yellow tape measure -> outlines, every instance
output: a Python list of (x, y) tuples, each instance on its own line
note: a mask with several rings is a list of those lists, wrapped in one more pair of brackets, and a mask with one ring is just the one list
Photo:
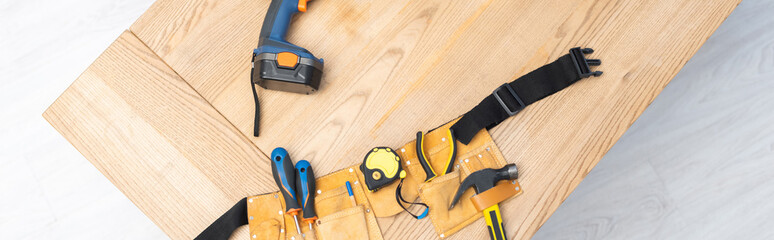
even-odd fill
[(387, 185), (400, 178), (405, 178), (406, 172), (402, 168), (400, 162), (400, 158), (394, 151), (394, 150), (388, 147), (378, 147), (371, 149), (364, 158), (363, 163), (359, 166), (364, 175), (365, 181), (369, 191), (375, 191)]

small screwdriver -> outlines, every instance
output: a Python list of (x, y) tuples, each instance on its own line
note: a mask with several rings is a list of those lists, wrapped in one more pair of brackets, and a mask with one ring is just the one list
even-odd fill
[(295, 164), (296, 172), (296, 180), (297, 190), (301, 195), (301, 203), (303, 210), (302, 220), (308, 223), (310, 231), (313, 231), (312, 224), (318, 218), (316, 214), (314, 206), (315, 186), (315, 177), (311, 166), (309, 162), (305, 160), (301, 160)]
[(345, 184), (350, 199), (353, 207), (357, 206), (357, 204), (353, 194), (353, 190), (350, 182), (348, 181), (346, 181)]
[(297, 215), (301, 208), (299, 205), (296, 197), (295, 184), (296, 179), (292, 161), (288, 155), (288, 152), (282, 147), (273, 149), (271, 156), (271, 164), (273, 177), (283, 196), (286, 208), (286, 213), (293, 216), (298, 233), (300, 236), (302, 234), (300, 229)]

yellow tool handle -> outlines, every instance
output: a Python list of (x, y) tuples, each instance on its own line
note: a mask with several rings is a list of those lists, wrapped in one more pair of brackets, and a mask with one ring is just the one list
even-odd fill
[(456, 139), (451, 129), (447, 130), (447, 131), (447, 136), (449, 140), (450, 146), (450, 151), (448, 159), (445, 164), (444, 169), (440, 174), (436, 174), (436, 173), (430, 164), (424, 150), (424, 135), (421, 131), (417, 132), (416, 145), (417, 155), (418, 159), (426, 174), (425, 183), (431, 180), (437, 176), (441, 176), (446, 174), (452, 171), (452, 166), (454, 161), (456, 157)]
[(420, 131), (415, 135), (417, 136), (416, 145), (417, 153), (418, 157), (418, 161), (426, 174), (426, 178), (423, 182), (428, 182), (435, 178), (437, 175), (432, 167), (429, 162), (429, 160), (425, 154), (424, 149), (424, 134)]
[(499, 208), (498, 204), (496, 204), (484, 209), (483, 214), (486, 220), (486, 224), (488, 228), (490, 237), (493, 240), (507, 240), (507, 237), (505, 233), (501, 214)]

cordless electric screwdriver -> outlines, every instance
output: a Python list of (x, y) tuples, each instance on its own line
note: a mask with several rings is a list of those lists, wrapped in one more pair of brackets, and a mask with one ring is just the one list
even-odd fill
[(320, 84), (324, 64), (323, 59), (319, 59), (307, 50), (286, 41), (285, 37), (292, 17), (295, 13), (307, 11), (307, 0), (272, 0), (265, 17), (260, 34), (258, 47), (253, 51), (251, 80), (256, 107), (256, 112), (254, 136), (258, 136), (259, 106), (254, 83), (266, 89), (309, 94), (317, 90)]

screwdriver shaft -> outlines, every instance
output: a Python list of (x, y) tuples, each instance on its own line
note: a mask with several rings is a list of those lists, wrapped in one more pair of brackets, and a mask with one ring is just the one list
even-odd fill
[(301, 229), (300, 229), (297, 215), (293, 215), (295, 223), (295, 225), (299, 235), (302, 234)]

